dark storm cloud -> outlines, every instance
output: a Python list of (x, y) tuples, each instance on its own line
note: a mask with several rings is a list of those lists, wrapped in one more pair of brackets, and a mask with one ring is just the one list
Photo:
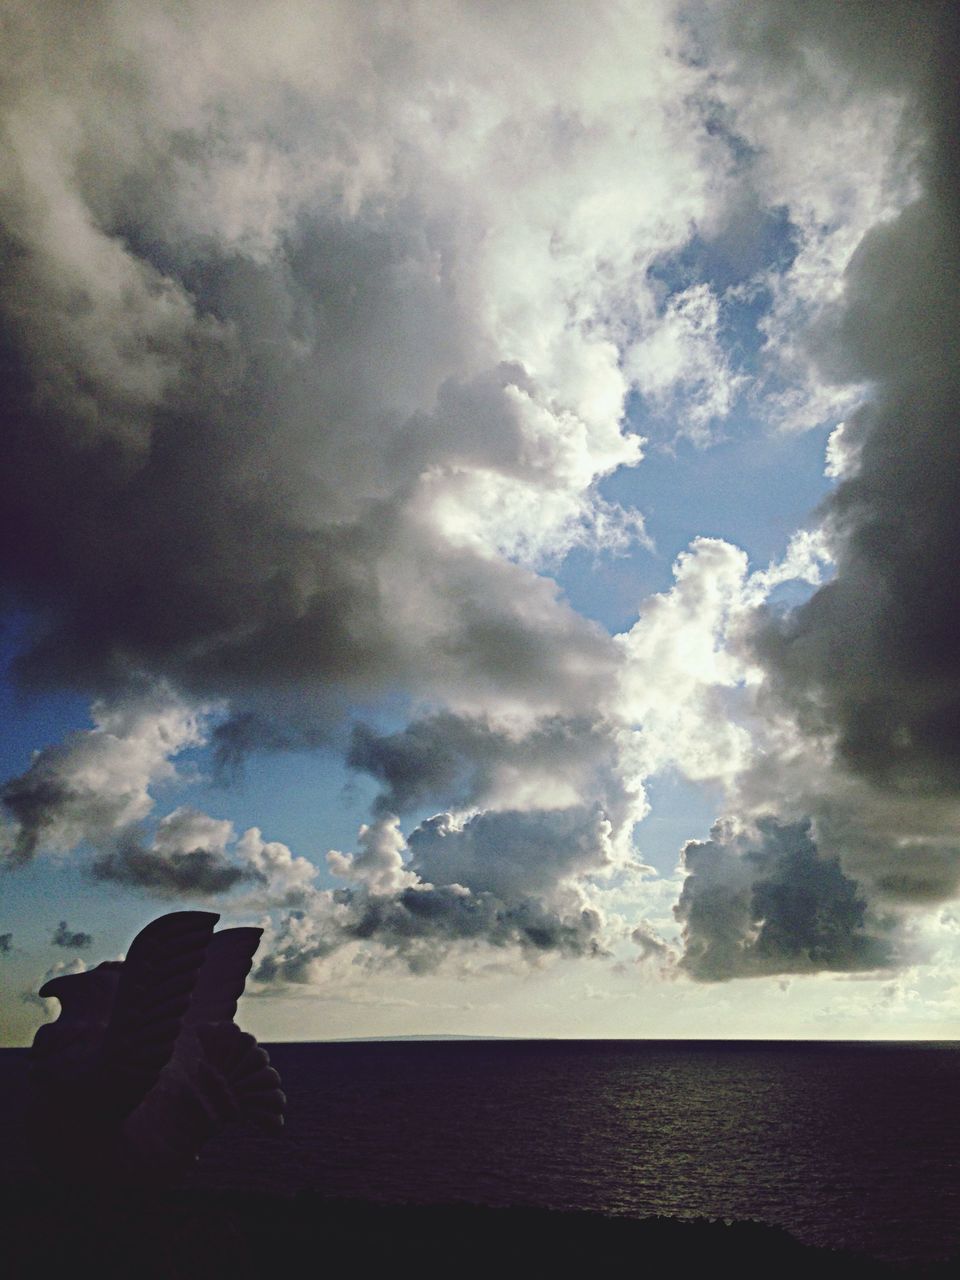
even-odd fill
[(843, 298), (808, 337), (827, 378), (872, 383), (874, 393), (847, 421), (840, 444), (855, 460), (823, 507), (837, 562), (837, 575), (798, 610), (768, 617), (755, 636), (756, 648), (778, 692), (811, 732), (836, 732), (842, 763), (882, 788), (910, 794), (960, 793), (960, 665), (957, 642), (960, 580), (954, 568), (960, 551), (960, 361), (960, 167), (957, 144), (960, 107), (954, 86), (960, 18), (956, 5), (795, 6), (761, 5), (754, 40), (783, 58), (799, 57), (801, 48), (820, 45), (865, 82), (905, 93), (925, 137), (920, 159), (923, 194), (897, 217), (867, 233), (847, 268)]
[(0, 954), (8, 953), (11, 949), (12, 945), (12, 933), (0, 934)]
[(560, 810), (481, 812), (460, 825), (445, 813), (425, 820), (409, 835), (410, 867), (425, 883), (447, 882), (463, 885), (475, 892), (491, 893), (508, 903), (548, 892), (553, 885), (572, 876), (599, 870), (611, 860), (608, 845), (610, 826), (600, 806), (578, 806)]
[[(438, 675), (487, 687), (499, 677), (521, 690), (558, 688), (573, 669), (613, 661), (601, 633), (561, 604), (552, 585), (464, 547), (447, 547), (419, 518), (417, 486), (427, 472), (438, 482), (465, 462), (536, 482), (546, 464), (527, 462), (513, 391), (530, 383), (520, 366), (500, 365), (476, 375), (476, 335), (466, 280), (456, 290), (437, 265), (456, 255), (463, 233), (407, 194), (347, 217), (342, 208), (289, 220), (271, 253), (247, 254), (192, 233), (169, 207), (171, 167), (189, 184), (225, 159), (208, 138), (165, 132), (133, 77), (112, 89), (151, 145), (143, 153), (114, 120), (115, 148), (93, 160), (104, 105), (95, 86), (73, 87), (85, 165), (42, 198), (65, 218), (80, 203), (84, 231), (68, 269), (54, 270), (62, 249), (31, 215), (35, 179), (21, 145), (10, 167), (13, 195), (5, 207), (8, 282), (0, 301), (0, 334), (5, 372), (5, 463), (0, 490), (0, 584), (34, 618), (33, 636), (15, 668), (22, 680), (121, 687), (135, 669), (169, 678), (181, 687), (242, 698), (247, 691), (303, 686), (315, 721), (339, 715), (344, 694)], [(418, 617), (434, 623), (420, 636), (394, 616), (392, 584), (414, 564), (430, 562)], [(227, 764), (251, 741), (250, 721), (222, 739)], [(259, 103), (250, 103), (250, 121), (239, 111), (234, 126), (257, 136)], [(54, 43), (42, 54), (59, 65)], [(437, 597), (452, 603), (444, 618)]]
[(747, 7), (735, 2), (724, 6), (723, 20), (738, 50), (754, 60), (762, 60), (765, 73), (796, 77), (802, 88), (807, 75), (807, 57), (810, 51), (826, 52), (842, 68), (855, 74), (858, 88), (878, 86), (927, 98), (932, 95), (947, 100), (950, 86), (940, 78), (956, 56), (955, 7), (951, 0), (923, 0), (919, 3), (889, 3), (885, 0), (858, 0), (854, 3), (838, 5), (831, 0), (811, 0), (799, 7), (786, 0), (759, 0)]
[(0, 789), (0, 800), (18, 824), (8, 858), (10, 866), (26, 863), (34, 856), (46, 830), (54, 824), (58, 816), (80, 799), (62, 780), (53, 776), (41, 776), (32, 768), (28, 773), (8, 780)]
[(222, 781), (235, 782), (240, 780), (249, 757), (256, 752), (272, 751), (300, 751), (313, 749), (327, 742), (327, 735), (318, 731), (317, 726), (311, 723), (304, 724), (302, 715), (298, 716), (292, 707), (283, 720), (278, 719), (278, 708), (270, 716), (251, 709), (234, 714), (215, 726), (210, 736), (210, 742), (215, 776)]
[(195, 687), (220, 689), (353, 670), (372, 679), (386, 661), (386, 649), (378, 640), (376, 597), (367, 573), (381, 538), (360, 528), (325, 531), (305, 531), (229, 474), (217, 429), (233, 435), (230, 409), (202, 420), (171, 416), (155, 425), (147, 456), (130, 462), (112, 445), (82, 446), (55, 438), (60, 428), (19, 404), (11, 407), (7, 423), (12, 455), (4, 498), (4, 544), (13, 555), (4, 568), (9, 585), (27, 606), (40, 607), (44, 597), (61, 602), (18, 669), (25, 679), (79, 680), (95, 685), (120, 681), (132, 666), (170, 674)]
[(819, 512), (835, 558), (835, 575), (798, 608), (759, 610), (748, 643), (767, 674), (758, 705), (774, 719), (786, 711), (807, 745), (758, 756), (740, 782), (738, 799), (750, 813), (774, 809), (813, 816), (821, 855), (800, 826), (765, 824), (759, 847), (741, 839), (687, 845), (688, 878), (676, 911), (686, 933), (683, 968), (700, 980), (810, 968), (855, 969), (893, 962), (892, 925), (870, 924), (870, 911), (924, 907), (954, 896), (960, 884), (960, 848), (952, 838), (960, 792), (960, 581), (955, 568), (960, 552), (960, 146), (960, 102), (954, 86), (960, 45), (960, 12), (954, 4), (808, 4), (769, 3), (727, 7), (728, 31), (745, 80), (786, 86), (784, 100), (805, 107), (826, 64), (848, 96), (895, 94), (906, 103), (899, 138), (903, 166), (916, 174), (918, 195), (899, 214), (876, 223), (863, 237), (846, 267), (841, 294), (794, 341), (813, 361), (824, 384), (867, 386), (866, 397), (834, 439), (840, 478)]
[(512, 734), (483, 718), (442, 713), (413, 723), (391, 735), (378, 735), (366, 725), (354, 726), (347, 762), (354, 768), (366, 772), (384, 784), (374, 806), (378, 814), (402, 814), (423, 805), (440, 803), (455, 809), (485, 804), (503, 783), (504, 772), (523, 771), (529, 778), (540, 772), (549, 782), (580, 781), (585, 772), (610, 769), (615, 753), (608, 726), (584, 717), (546, 717), (528, 731)]
[[(309, 357), (274, 354), (296, 342), (282, 324), (265, 336), (244, 334), (242, 317), (228, 344), (251, 343), (237, 354), (212, 341), (189, 362), (198, 366), (182, 405), (155, 409), (146, 439), (133, 450), (114, 439), (88, 438), (71, 423), (71, 406), (58, 403), (44, 413), (16, 350), (8, 354), (16, 374), (3, 412), (8, 454), (0, 500), (3, 545), (9, 552), (0, 569), (12, 597), (44, 619), (16, 669), (26, 681), (82, 682), (98, 688), (124, 683), (133, 668), (169, 677), (189, 689), (238, 696), (258, 687), (279, 690), (297, 682), (310, 690), (308, 703), (319, 722), (339, 713), (344, 690), (374, 689), (388, 681), (450, 676), (484, 688), (501, 677), (518, 690), (554, 699), (573, 671), (597, 669), (597, 689), (614, 658), (600, 631), (560, 604), (553, 585), (464, 549), (442, 548), (407, 518), (412, 463), (386, 465), (380, 439), (393, 410), (365, 403), (350, 409), (347, 368), (325, 368), (339, 350), (313, 332)], [(421, 583), (428, 620), (440, 591), (453, 607), (420, 642), (397, 624), (381, 584), (393, 561), (433, 563)], [(246, 720), (222, 732), (224, 763), (234, 761), (239, 749), (264, 743), (263, 725)], [(251, 308), (264, 307), (263, 292), (278, 286), (263, 269), (249, 285)], [(323, 260), (330, 240), (315, 228), (310, 256)], [(200, 384), (224, 384), (217, 399)], [(352, 268), (373, 271), (361, 254)]]
[(220, 851), (203, 849), (160, 851), (144, 847), (131, 838), (125, 838), (111, 851), (99, 855), (91, 864), (90, 871), (95, 880), (117, 883), (137, 889), (149, 891), (163, 897), (175, 897), (224, 893), (247, 881), (263, 882), (263, 877), (252, 868), (229, 862)]
[(82, 931), (70, 931), (65, 920), (61, 920), (51, 940), (52, 945), (73, 949), (80, 949), (90, 946), (94, 940), (92, 935)]
[(821, 857), (811, 837), (809, 822), (784, 825), (771, 818), (758, 820), (755, 833), (734, 836), (716, 827), (709, 841), (687, 843), (682, 857), (688, 874), (674, 914), (682, 924), (685, 948), (680, 967), (698, 981), (716, 981), (775, 973), (870, 969), (890, 964), (894, 957), (890, 940), (869, 930), (866, 901), (855, 882), (844, 874), (837, 859)]

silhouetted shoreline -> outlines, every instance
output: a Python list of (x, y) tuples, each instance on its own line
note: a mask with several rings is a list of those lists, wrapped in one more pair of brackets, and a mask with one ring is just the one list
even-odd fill
[(956, 1273), (956, 1260), (917, 1266), (899, 1266), (852, 1254), (802, 1244), (783, 1229), (752, 1222), (688, 1221), (659, 1217), (640, 1219), (530, 1208), (494, 1208), (462, 1204), (405, 1206), (329, 1199), (310, 1191), (287, 1197), (222, 1191), (106, 1192), (31, 1183), (3, 1187), (1, 1228), (6, 1274), (19, 1278), (87, 1274), (155, 1280), (194, 1276), (263, 1277), (304, 1260), (323, 1270), (334, 1257), (345, 1261), (352, 1274), (367, 1275), (406, 1259), (422, 1275), (455, 1275), (493, 1268), (508, 1274), (541, 1273), (588, 1274), (595, 1266), (623, 1262), (640, 1267), (735, 1269), (736, 1276), (769, 1275), (788, 1267), (787, 1274), (816, 1274), (818, 1279), (914, 1276), (938, 1277)]

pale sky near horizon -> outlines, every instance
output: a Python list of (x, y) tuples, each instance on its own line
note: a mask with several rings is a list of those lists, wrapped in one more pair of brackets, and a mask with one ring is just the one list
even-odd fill
[(57, 1005), (34, 996), (45, 977), (120, 956), (138, 929), (161, 912), (198, 907), (265, 930), (239, 1020), (264, 1040), (419, 1034), (950, 1039), (960, 1037), (960, 774), (958, 321), (956, 7), (939, 0), (468, 2), (70, 3), (9, 0), (0, 63), (0, 348), (2, 362), (0, 790), (0, 1043), (25, 1044)]

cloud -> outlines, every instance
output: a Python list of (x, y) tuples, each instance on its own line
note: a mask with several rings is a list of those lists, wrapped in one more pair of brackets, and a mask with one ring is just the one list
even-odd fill
[[(294, 856), (283, 843), (264, 841), (258, 828), (251, 828), (238, 838), (231, 820), (215, 818), (184, 805), (158, 819), (151, 835), (146, 828), (156, 802), (152, 791), (181, 781), (173, 760), (180, 752), (206, 743), (206, 712), (190, 707), (163, 685), (132, 696), (93, 704), (94, 729), (72, 733), (65, 742), (37, 752), (27, 772), (4, 783), (0, 796), (15, 821), (8, 844), (7, 865), (19, 866), (44, 849), (67, 852), (84, 843), (96, 852), (86, 869), (98, 881), (111, 882), (164, 897), (217, 895), (246, 885), (255, 886), (243, 901), (275, 906), (298, 906), (312, 891), (317, 868), (307, 859)], [(68, 934), (64, 925), (54, 939), (57, 945), (85, 946), (86, 933)]]
[(508, 903), (527, 894), (548, 893), (554, 886), (576, 876), (599, 871), (614, 860), (610, 844), (611, 824), (601, 809), (578, 807), (562, 810), (483, 812), (458, 823), (450, 814), (440, 814), (421, 823), (408, 837), (411, 868), (426, 882), (458, 883), (476, 892), (488, 892)]
[(601, 939), (602, 919), (597, 911), (585, 906), (566, 913), (551, 911), (535, 900), (505, 903), (489, 892), (473, 893), (457, 885), (442, 885), (421, 890), (409, 889), (392, 898), (372, 897), (365, 899), (346, 930), (354, 939), (371, 939), (399, 955), (414, 972), (432, 970), (454, 943), (477, 942), (497, 948), (519, 947), (530, 955), (553, 952), (568, 956), (599, 955), (605, 953)]
[(266, 937), (257, 981), (266, 984), (319, 982), (326, 961), (342, 950), (354, 955), (356, 965), (401, 964), (414, 973), (430, 972), (450, 961), (456, 966), (470, 953), (489, 954), (510, 951), (530, 964), (551, 956), (606, 956), (612, 937), (605, 915), (585, 889), (586, 880), (612, 863), (611, 826), (600, 811), (575, 807), (567, 810), (482, 812), (459, 820), (447, 813), (423, 821), (404, 839), (397, 817), (386, 816), (361, 829), (356, 853), (330, 852), (327, 863), (334, 874), (351, 882), (348, 888), (317, 892), (304, 909), (289, 913), (278, 931)]
[(360, 826), (358, 838), (359, 849), (350, 855), (332, 849), (327, 855), (328, 866), (334, 875), (363, 883), (372, 895), (394, 894), (418, 883), (416, 874), (407, 868), (403, 855), (408, 849), (395, 815), (386, 815), (372, 824)]
[(61, 920), (51, 940), (52, 945), (74, 949), (86, 948), (92, 944), (94, 938), (91, 934), (81, 931), (72, 932), (68, 929), (67, 921)]
[[(230, 704), (211, 739), (220, 769), (235, 772), (249, 752), (334, 742), (354, 703), (405, 691), (419, 712), (399, 735), (356, 728), (349, 761), (381, 782), (382, 793), (353, 853), (331, 853), (330, 869), (349, 878), (338, 935), (442, 941), (485, 937), (533, 951), (591, 949), (597, 921), (570, 884), (627, 856), (630, 832), (644, 805), (641, 781), (621, 768), (630, 732), (612, 713), (622, 653), (603, 628), (575, 612), (546, 572), (575, 546), (616, 552), (647, 541), (642, 516), (600, 495), (601, 480), (642, 460), (643, 440), (624, 420), (632, 382), (657, 351), (657, 403), (676, 395), (711, 419), (724, 411), (715, 295), (695, 289), (665, 305), (648, 268), (684, 244), (726, 180), (730, 155), (695, 97), (704, 75), (686, 55), (668, 4), (609, 16), (569, 7), (560, 24), (542, 8), (494, 17), (473, 5), (324, 9), (291, 1), (268, 25), (250, 5), (227, 21), (215, 4), (197, 3), (186, 24), (138, 3), (77, 22), (68, 5), (18, 13), (11, 25), (3, 235), (13, 269), (0, 300), (0, 335), (10, 387), (0, 519), (17, 553), (0, 563), (3, 587), (28, 618), (19, 682), (90, 689), (109, 707), (128, 705), (132, 680), (180, 690), (184, 707)], [(169, 896), (226, 892), (321, 913), (312, 864), (262, 836), (178, 810), (151, 827), (156, 783), (174, 780), (172, 758), (204, 737), (198, 712), (152, 754), (135, 748), (146, 732), (97, 728), (43, 754), (5, 789), (23, 862), (40, 848), (93, 847), (98, 878)], [(403, 838), (388, 816), (430, 805), (448, 814)], [(93, 780), (86, 762), (113, 753), (116, 772)]]
[(17, 823), (8, 859), (14, 864), (28, 861), (41, 848), (66, 851), (83, 841), (96, 843), (145, 818), (153, 808), (150, 786), (174, 781), (178, 775), (171, 759), (187, 748), (202, 743), (202, 715), (161, 687), (108, 703), (103, 701), (93, 704), (94, 729), (72, 733), (64, 743), (39, 750), (25, 773), (6, 782), (0, 790), (0, 799)]
[[(2, 564), (3, 581), (35, 623), (17, 670), (21, 679), (115, 690), (135, 670), (235, 704), (229, 756), (265, 702), (308, 687), (314, 734), (340, 719), (351, 696), (403, 686), (441, 700), (530, 702), (544, 712), (584, 711), (613, 660), (608, 640), (531, 570), (577, 545), (622, 546), (644, 536), (640, 518), (599, 497), (598, 481), (641, 458), (641, 440), (622, 423), (630, 382), (620, 355), (632, 340), (638, 298), (647, 317), (641, 339), (669, 355), (692, 341), (651, 308), (647, 265), (685, 241), (727, 170), (727, 147), (709, 131), (691, 92), (702, 76), (675, 48), (669, 5), (611, 18), (569, 10), (558, 24), (534, 7), (511, 19), (506, 47), (501, 22), (467, 4), (420, 11), (328, 9), (290, 2), (268, 32), (250, 7), (227, 21), (215, 4), (196, 4), (187, 24), (138, 4), (88, 15), (81, 29), (68, 5), (54, 4), (39, 15), (21, 9), (9, 23), (5, 232), (11, 269), (2, 300), (9, 383), (7, 464), (0, 513), (17, 553)], [(690, 377), (687, 355), (675, 359), (678, 380)]]
[(489, 955), (508, 950), (530, 964), (549, 956), (579, 957), (606, 955), (603, 916), (594, 908), (573, 897), (563, 909), (551, 909), (534, 898), (506, 903), (488, 891), (473, 892), (458, 883), (437, 886), (418, 884), (390, 894), (373, 893), (362, 887), (320, 897), (311, 912), (291, 912), (273, 935), (265, 940), (264, 954), (253, 979), (269, 987), (279, 984), (311, 984), (322, 980), (324, 962), (344, 948), (366, 967), (398, 963), (414, 974), (432, 973), (452, 957), (456, 964), (472, 952)]
[(746, 380), (745, 376), (734, 371), (719, 339), (720, 305), (718, 298), (707, 284), (699, 283), (671, 295), (664, 305), (661, 317), (648, 338), (631, 349), (627, 367), (632, 380), (655, 413), (662, 416), (669, 414), (676, 424), (676, 433), (704, 446), (712, 441), (711, 426), (727, 418)]
[(378, 814), (405, 813), (425, 805), (443, 804), (462, 811), (473, 808), (563, 808), (606, 793), (608, 808), (624, 807), (623, 787), (618, 778), (619, 724), (589, 715), (495, 720), (488, 716), (468, 716), (442, 712), (414, 721), (397, 733), (379, 735), (363, 723), (354, 727), (347, 761), (353, 768), (364, 771), (380, 781), (383, 789), (373, 805)]
[[(789, 426), (809, 425), (837, 412), (846, 418), (830, 437), (827, 469), (837, 483), (818, 513), (819, 528), (799, 534), (781, 565), (749, 575), (735, 548), (700, 540), (678, 566), (676, 588), (643, 604), (637, 625), (621, 641), (630, 657), (622, 679), (628, 707), (644, 725), (645, 766), (671, 761), (687, 775), (721, 783), (730, 824), (708, 842), (687, 845), (688, 877), (676, 911), (686, 930), (682, 969), (701, 980), (810, 968), (841, 969), (895, 963), (915, 944), (902, 916), (954, 897), (960, 887), (960, 846), (953, 835), (960, 812), (956, 742), (956, 663), (948, 640), (959, 606), (949, 565), (959, 538), (955, 431), (958, 252), (953, 147), (957, 111), (946, 66), (957, 47), (957, 16), (946, 6), (878, 6), (867, 24), (862, 11), (815, 5), (800, 11), (774, 3), (758, 5), (747, 22), (736, 5), (727, 12), (730, 66), (718, 87), (744, 137), (760, 149), (751, 177), (771, 204), (779, 187), (796, 231), (793, 264), (774, 278), (763, 360), (791, 389), (767, 404), (774, 417)], [(816, 588), (803, 603), (791, 608), (767, 599), (778, 583), (793, 576)], [(849, 130), (848, 165), (824, 164)]]
[(822, 858), (812, 840), (808, 822), (782, 826), (775, 818), (761, 818), (752, 830), (737, 832), (717, 825), (706, 842), (688, 841), (682, 857), (688, 875), (674, 914), (683, 926), (684, 950), (680, 967), (699, 982), (775, 973), (873, 969), (894, 962), (891, 940), (880, 931), (870, 932), (866, 901), (855, 882), (843, 873), (836, 858)]
[(264, 888), (252, 890), (252, 900), (264, 906), (298, 906), (309, 900), (315, 892), (317, 868), (308, 858), (293, 854), (289, 847), (278, 841), (265, 841), (259, 828), (251, 827), (240, 836), (236, 843), (235, 854), (241, 866), (249, 869), (250, 878), (259, 882)]
[(616, 640), (625, 658), (620, 676), (619, 710), (627, 720), (644, 727), (637, 745), (638, 767), (647, 775), (671, 766), (679, 767), (691, 780), (731, 780), (747, 763), (751, 749), (751, 736), (734, 714), (738, 692), (747, 677), (747, 666), (737, 647), (736, 638), (745, 618), (748, 557), (741, 550), (719, 539), (698, 538), (674, 565), (675, 584), (671, 590), (645, 599), (636, 624)]
[(12, 932), (7, 932), (9, 933), (0, 934), (0, 954), (6, 954), (12, 949)]
[(200, 848), (164, 852), (140, 846), (128, 837), (119, 841), (115, 850), (99, 855), (90, 866), (91, 873), (96, 880), (112, 882), (151, 892), (161, 897), (202, 896), (219, 894), (234, 888), (243, 881), (253, 878), (255, 873), (251, 869), (231, 864), (221, 852)]
[(222, 782), (235, 783), (242, 779), (248, 759), (253, 752), (310, 750), (326, 743), (326, 736), (293, 707), (282, 702), (279, 707), (251, 709), (225, 715), (223, 719), (211, 729), (210, 740), (214, 775)]
[[(729, 816), (731, 832), (766, 830), (765, 823), (787, 830), (808, 830), (820, 854), (802, 862), (811, 901), (834, 902), (842, 880), (850, 883), (871, 920), (901, 921), (904, 909), (922, 910), (956, 895), (960, 886), (960, 846), (955, 838), (958, 798), (947, 789), (882, 787), (869, 772), (849, 767), (839, 753), (836, 729), (820, 703), (801, 715), (757, 651), (756, 636), (774, 617), (790, 619), (764, 602), (784, 580), (804, 580), (821, 593), (826, 549), (834, 544), (821, 533), (800, 533), (781, 562), (749, 574), (744, 554), (720, 540), (698, 540), (678, 562), (674, 589), (647, 600), (633, 629), (624, 635), (623, 713), (644, 726), (635, 738), (634, 766), (642, 776), (667, 768), (723, 788), (718, 807)], [(699, 879), (688, 879), (678, 908), (689, 921), (682, 968), (701, 979), (792, 971), (798, 964), (834, 968), (867, 963), (857, 948), (832, 954), (819, 945), (795, 955), (788, 947), (772, 947), (770, 929), (758, 951), (751, 940), (758, 926), (756, 854), (747, 855), (749, 839), (738, 835), (731, 845), (718, 837), (697, 863)], [(897, 951), (890, 942), (889, 956), (905, 956), (911, 945), (897, 923)], [(801, 927), (805, 898), (787, 894), (784, 910), (797, 912)], [(886, 936), (888, 926), (877, 925), (879, 939)], [(833, 666), (841, 670), (845, 657), (836, 656)], [(726, 934), (718, 923), (727, 912)], [(871, 953), (880, 964), (882, 948)]]
[(730, 129), (749, 150), (750, 162), (742, 165), (741, 179), (763, 207), (785, 212), (791, 231), (791, 260), (760, 273), (755, 283), (770, 293), (771, 305), (758, 324), (765, 340), (760, 354), (759, 385), (753, 393), (786, 429), (804, 429), (843, 417), (864, 399), (870, 378), (840, 363), (832, 322), (845, 289), (844, 275), (864, 236), (875, 226), (895, 218), (918, 194), (917, 158), (923, 130), (913, 105), (917, 82), (936, 61), (937, 25), (946, 12), (938, 6), (873, 5), (851, 8), (815, 3), (793, 13), (781, 0), (762, 0), (747, 13), (735, 3), (718, 6), (715, 23), (700, 29), (718, 73), (715, 83), (721, 126)]
[(640, 949), (639, 962), (654, 964), (662, 977), (675, 976), (679, 956), (675, 947), (671, 946), (648, 920), (644, 919), (630, 932), (631, 941)]
[[(361, 829), (356, 853), (329, 852), (330, 871), (360, 886), (336, 895), (341, 915), (335, 927), (288, 954), (283, 972), (311, 972), (310, 964), (357, 939), (419, 971), (435, 967), (459, 947), (516, 948), (531, 961), (548, 954), (604, 954), (612, 936), (588, 884), (631, 862), (633, 826), (647, 809), (642, 784), (626, 765), (632, 737), (620, 722), (596, 717), (472, 717), (446, 712), (425, 717), (392, 734), (379, 735), (363, 724), (354, 729), (348, 761), (381, 781), (383, 789), (374, 803), (375, 820)], [(422, 820), (405, 838), (392, 808), (405, 812), (433, 803), (447, 803), (452, 809)]]
[(250, 828), (238, 837), (231, 821), (216, 818), (184, 805), (162, 818), (157, 824), (151, 843), (145, 845), (142, 830), (132, 826), (101, 850), (88, 869), (96, 881), (117, 883), (162, 897), (206, 898), (248, 887), (247, 893), (233, 904), (239, 909), (253, 907), (300, 906), (313, 895), (317, 868), (306, 858), (294, 856), (283, 843), (265, 841), (258, 828)]
[[(629, 865), (647, 777), (670, 769), (720, 790), (741, 834), (689, 847), (683, 968), (700, 978), (794, 966), (859, 967), (869, 911), (956, 893), (959, 735), (952, 618), (956, 613), (956, 169), (949, 67), (957, 20), (948, 6), (727, 5), (679, 24), (674, 4), (552, 6), (282, 4), (278, 13), (199, 0), (180, 16), (137, 2), (85, 12), (56, 0), (12, 14), (4, 47), (0, 324), (5, 452), (0, 504), (0, 591), (24, 621), (15, 674), (22, 687), (83, 690), (96, 698), (93, 729), (46, 748), (1, 793), (14, 827), (8, 865), (87, 845), (97, 878), (172, 898), (220, 894), (288, 913), (262, 973), (298, 981), (329, 956), (368, 946), (414, 967), (436, 965), (457, 945), (583, 955), (607, 945), (593, 882)], [(798, 533), (781, 562), (751, 573), (745, 553), (718, 538), (699, 538), (677, 559), (674, 587), (640, 602), (638, 622), (619, 638), (576, 611), (549, 575), (573, 548), (612, 553), (649, 544), (642, 515), (603, 496), (605, 478), (642, 462), (644, 442), (625, 414), (638, 403), (656, 432), (706, 445), (721, 435), (756, 363), (751, 408), (788, 429), (838, 421), (828, 461), (837, 483), (814, 528)], [(337, 745), (362, 707), (371, 722), (399, 697), (412, 710), (402, 730), (354, 725), (346, 760), (380, 787), (355, 849), (327, 857), (346, 888), (321, 891), (313, 863), (261, 834), (183, 807), (155, 820), (158, 788), (177, 782), (176, 757), (208, 742), (222, 774), (236, 773), (251, 752)], [(753, 264), (730, 290), (712, 277), (665, 286), (663, 267), (697, 244)], [(743, 354), (728, 325), (735, 299), (750, 299), (760, 351)], [(805, 876), (834, 933), (819, 941), (795, 884)], [(768, 599), (788, 579), (813, 587), (808, 603), (789, 611)], [(784, 242), (772, 259), (748, 241), (773, 219)], [(666, 965), (668, 943), (639, 924), (640, 953)], [(430, 814), (405, 836), (394, 815)]]
[(960, 254), (954, 137), (957, 113), (948, 67), (957, 47), (957, 16), (951, 6), (879, 6), (868, 24), (841, 10), (791, 17), (781, 5), (764, 6), (759, 38), (783, 60), (801, 60), (812, 46), (822, 49), (840, 69), (879, 91), (899, 94), (912, 124), (904, 145), (912, 149), (918, 183), (912, 202), (866, 231), (851, 255), (836, 296), (820, 321), (815, 363), (825, 376), (869, 385), (870, 391), (831, 439), (831, 466), (839, 480), (821, 510), (836, 572), (806, 603), (786, 613), (769, 607), (754, 624), (751, 646), (766, 674), (771, 714), (791, 718), (811, 748), (827, 753), (850, 780), (825, 780), (824, 794), (808, 801), (820, 827), (836, 841), (846, 866), (888, 898), (915, 901), (953, 895), (960, 873), (956, 841), (944, 837), (960, 812), (960, 699), (954, 638), (960, 599), (952, 566), (960, 546), (960, 467), (955, 420), (960, 390), (956, 357), (960, 303)]

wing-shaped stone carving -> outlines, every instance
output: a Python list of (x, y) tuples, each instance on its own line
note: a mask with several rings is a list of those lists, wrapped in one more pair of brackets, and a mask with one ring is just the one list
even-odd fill
[(275, 1128), (283, 1124), (285, 1098), (265, 1050), (233, 1021), (262, 931), (251, 927), (213, 931), (219, 915), (206, 912), (175, 912), (152, 921), (134, 940), (124, 962), (107, 962), (85, 973), (60, 976), (41, 987), (41, 996), (54, 996), (61, 1002), (61, 1017), (38, 1031), (33, 1044), (34, 1116), (38, 1162), (50, 1175), (71, 1181), (76, 1176), (155, 1182), (175, 1182), (196, 1158), (204, 1143), (226, 1123), (244, 1119)]

